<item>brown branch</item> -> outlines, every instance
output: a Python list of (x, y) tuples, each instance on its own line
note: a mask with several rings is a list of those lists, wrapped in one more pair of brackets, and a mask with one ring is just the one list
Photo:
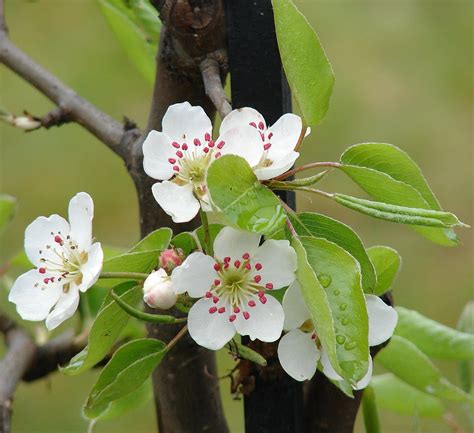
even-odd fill
[(223, 119), (228, 114), (233, 110), (228, 100), (223, 87), (219, 62), (215, 59), (207, 56), (200, 64), (200, 69), (201, 71), (206, 93)]

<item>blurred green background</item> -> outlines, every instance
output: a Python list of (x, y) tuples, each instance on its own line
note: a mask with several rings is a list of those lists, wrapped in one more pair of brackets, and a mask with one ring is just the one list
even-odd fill
[[(389, 142), (400, 146), (418, 162), (445, 209), (455, 212), (465, 223), (472, 224), (473, 160), (471, 119), (472, 93), (472, 32), (473, 4), (467, 0), (385, 0), (381, 1), (347, 0), (300, 0), (296, 2), (317, 30), (336, 73), (336, 84), (328, 116), (304, 143), (302, 162), (336, 160), (347, 145), (367, 141)], [(2, 124), (0, 128), (1, 139), (0, 190), (19, 198), (19, 212), (14, 222), (1, 238), (0, 259), (4, 260), (21, 249), (24, 229), (37, 215), (66, 214), (68, 199), (78, 191), (88, 191), (96, 202), (95, 235), (106, 244), (128, 246), (138, 239), (137, 204), (133, 186), (119, 158), (78, 126), (68, 125), (50, 130), (25, 133)], [(150, 87), (124, 55), (93, 0), (7, 0), (8, 23), (12, 39), (24, 50), (92, 102), (119, 120), (125, 114), (144, 126), (150, 102)], [(367, 245), (384, 244), (396, 248), (403, 256), (403, 268), (396, 285), (396, 303), (416, 310), (453, 327), (462, 308), (473, 295), (473, 238), (470, 230), (461, 231), (462, 246), (449, 250), (430, 243), (407, 228), (368, 218), (313, 196), (299, 196), (298, 209), (322, 212), (346, 222), (359, 232)], [(95, 372), (68, 379), (58, 375), (32, 385), (21, 385), (15, 401), (14, 433), (86, 433), (87, 425), (80, 415), (80, 408), (94, 380)], [(2, 67), (0, 105), (17, 114), (25, 109), (40, 116), (53, 106), (30, 86)], [(97, 424), (96, 433), (121, 432), (154, 432), (154, 414), (151, 404), (118, 420)], [(398, 416), (383, 411), (384, 432), (389, 433), (444, 433), (452, 430), (429, 421)], [(242, 405), (229, 397), (229, 383), (224, 379), (222, 389), (232, 433), (242, 433)], [(329, 191), (361, 193), (337, 172), (320, 185)], [(448, 363), (438, 363), (451, 380), (457, 381), (455, 365)], [(227, 357), (221, 356), (221, 375), (230, 365)], [(358, 419), (357, 433), (364, 431)]]

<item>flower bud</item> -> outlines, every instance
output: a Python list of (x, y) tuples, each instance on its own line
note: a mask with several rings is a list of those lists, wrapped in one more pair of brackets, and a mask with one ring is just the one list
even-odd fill
[(143, 300), (152, 308), (168, 309), (175, 305), (177, 300), (177, 296), (173, 288), (172, 282), (164, 269), (160, 268), (160, 269), (150, 274), (144, 282), (143, 290), (144, 294)]
[(179, 249), (167, 249), (160, 254), (159, 261), (160, 266), (166, 270), (166, 271), (171, 272), (175, 268), (180, 265), (181, 265), (184, 259), (184, 253)]

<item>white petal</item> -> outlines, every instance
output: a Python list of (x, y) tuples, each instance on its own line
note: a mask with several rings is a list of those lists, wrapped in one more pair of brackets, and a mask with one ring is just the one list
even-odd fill
[(187, 102), (175, 104), (170, 106), (164, 116), (162, 122), (162, 131), (170, 137), (174, 141), (181, 143), (193, 144), (193, 140), (197, 138), (204, 141), (205, 133), (212, 135), (212, 123), (201, 106), (192, 106)]
[(266, 130), (266, 125), (264, 117), (256, 110), (252, 108), (248, 107), (242, 107), (244, 108), (235, 109), (224, 118), (221, 124), (220, 129), (220, 134), (223, 134), (230, 129), (239, 128), (245, 125), (249, 125), (250, 123), (254, 123), (258, 126), (259, 123), (262, 122), (264, 126), (263, 132)]
[(258, 247), (261, 236), (258, 234), (236, 229), (229, 227), (224, 227), (215, 238), (213, 248), (214, 246), (214, 253), (216, 258), (222, 260), (226, 257), (230, 257), (232, 259), (241, 259), (244, 253), (249, 253), (251, 257)]
[(369, 345), (374, 346), (378, 345), (386, 341), (392, 336), (396, 326), (398, 318), (396, 310), (386, 304), (378, 297), (374, 295), (365, 295), (366, 302), (369, 321)]
[(321, 350), (321, 356), (320, 361), (322, 365), (323, 369), (323, 373), (330, 379), (338, 381), (343, 380), (343, 378), (336, 372), (332, 366), (326, 353), (324, 350)]
[(143, 285), (143, 289), (144, 293), (147, 293), (152, 290), (158, 285), (160, 285), (164, 283), (168, 280), (168, 276), (166, 272), (163, 268), (159, 268), (157, 271), (153, 271), (145, 280)]
[(59, 300), (51, 312), (46, 319), (46, 326), (48, 330), (52, 330), (58, 326), (66, 320), (73, 316), (78, 307), (80, 298), (79, 293), (76, 287), (72, 286), (67, 293), (63, 293), (60, 297)]
[(299, 156), (298, 152), (291, 151), (291, 153), (279, 159), (272, 162), (272, 164), (267, 167), (263, 167), (255, 169), (255, 174), (259, 180), (268, 180), (278, 176), (284, 173), (291, 168), (296, 160)]
[(211, 300), (204, 298), (196, 302), (189, 311), (188, 320), (189, 333), (196, 343), (211, 350), (217, 350), (221, 348), (235, 336), (235, 329), (233, 325), (229, 320), (228, 314), (213, 313), (209, 313), (209, 308), (214, 306)]
[(177, 160), (176, 150), (172, 145), (172, 140), (164, 133), (153, 130), (148, 133), (147, 137), (143, 143), (143, 168), (147, 175), (158, 180), (167, 180), (172, 177), (175, 173), (173, 170), (173, 164), (170, 163), (169, 159), (172, 158)]
[(162, 181), (164, 182), (154, 184), (152, 187), (153, 196), (166, 213), (171, 216), (173, 221), (177, 223), (187, 222), (194, 218), (200, 209), (200, 204), (198, 199), (194, 196), (192, 186), (188, 184), (181, 186), (169, 181)]
[(36, 266), (40, 267), (44, 264), (39, 259), (43, 257), (56, 261), (57, 257), (52, 250), (45, 247), (48, 245), (55, 246), (54, 236), (59, 232), (65, 236), (69, 234), (70, 229), (69, 224), (65, 219), (58, 215), (54, 214), (49, 217), (40, 216), (31, 223), (25, 230), (25, 241), (24, 246), (26, 254), (31, 262)]
[(353, 388), (356, 390), (360, 390), (368, 386), (370, 382), (372, 376), (373, 368), (373, 362), (371, 357), (369, 354), (369, 358), (368, 369), (366, 374)]
[(312, 378), (316, 372), (318, 360), (320, 357), (320, 352), (315, 343), (311, 338), (311, 334), (305, 333), (296, 328), (283, 336), (278, 345), (278, 355), (280, 364), (287, 374), (296, 380), (301, 381), (308, 380)]
[(259, 274), (262, 278), (262, 285), (269, 283), (273, 283), (273, 289), (279, 289), (292, 283), (295, 279), (295, 273), (297, 265), (296, 253), (287, 240), (273, 240), (271, 239), (266, 241), (259, 247), (254, 256), (251, 256), (252, 263), (261, 263), (262, 269), (258, 271), (254, 270), (254, 274)]
[[(62, 285), (49, 283), (46, 287), (43, 283), (43, 276), (36, 269), (26, 272), (18, 277), (10, 291), (8, 298), (10, 302), (16, 304), (17, 312), (24, 320), (37, 321), (44, 320), (48, 315), (51, 309), (57, 302), (62, 293)], [(34, 286), (38, 283), (38, 287)]]
[(235, 327), (240, 335), (248, 335), (252, 340), (257, 339), (266, 342), (272, 342), (277, 340), (281, 335), (283, 327), (284, 317), (283, 307), (273, 296), (269, 295), (265, 297), (267, 300), (265, 304), (261, 303), (257, 297), (252, 297), (255, 303), (255, 307), (249, 307), (248, 310), (250, 317), (246, 320), (242, 314), (237, 315), (235, 322)]
[(220, 149), (221, 154), (231, 154), (243, 157), (248, 163), (252, 167), (258, 164), (263, 154), (263, 148), (260, 134), (256, 128), (248, 125), (243, 125), (239, 127), (226, 130), (218, 139), (216, 143), (224, 142), (225, 143), (221, 150)]
[(87, 291), (91, 286), (95, 284), (99, 277), (102, 269), (104, 255), (100, 243), (96, 242), (91, 247), (88, 252), (88, 259), (86, 263), (81, 266), (81, 271), (83, 276), (81, 284), (79, 286), (79, 290), (83, 292)]
[(306, 129), (304, 137), (305, 137), (305, 138), (311, 134), (311, 127), (308, 126)]
[(310, 314), (301, 293), (299, 283), (295, 280), (289, 287), (284, 295), (282, 304), (285, 315), (284, 329), (289, 330), (298, 328), (307, 320), (311, 318)]
[(68, 210), (70, 226), (70, 235), (73, 241), (77, 243), (79, 247), (79, 251), (86, 251), (90, 248), (92, 241), (92, 223), (94, 212), (94, 204), (90, 195), (84, 192), (80, 192), (73, 197), (70, 201)]
[(174, 269), (171, 275), (171, 280), (177, 294), (183, 293), (187, 291), (190, 296), (195, 298), (203, 296), (211, 287), (213, 282), (217, 277), (217, 274), (214, 268), (215, 262), (213, 258), (200, 252), (196, 252), (189, 255), (181, 265)]
[(268, 151), (268, 155), (271, 160), (279, 159), (288, 155), (295, 149), (302, 131), (302, 122), (300, 117), (291, 113), (287, 113), (280, 117), (278, 121), (268, 129), (268, 135), (272, 134), (270, 141), (272, 145)]

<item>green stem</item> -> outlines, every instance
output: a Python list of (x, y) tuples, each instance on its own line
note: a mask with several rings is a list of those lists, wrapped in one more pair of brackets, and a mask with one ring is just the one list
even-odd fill
[(211, 241), (210, 236), (209, 224), (207, 214), (201, 208), (200, 211), (200, 217), (204, 232), (204, 241), (206, 253), (208, 255), (213, 256), (213, 250)]
[(144, 280), (150, 275), (145, 273), (131, 272), (102, 272), (99, 278), (109, 279), (110, 278), (125, 279), (140, 280)]
[(188, 319), (184, 318), (176, 318), (170, 315), (159, 315), (146, 313), (142, 311), (136, 309), (128, 304), (119, 297), (113, 290), (109, 291), (111, 296), (123, 310), (133, 317), (137, 318), (138, 320), (155, 323), (168, 324), (173, 324), (185, 322)]
[(364, 422), (366, 433), (381, 433), (380, 421), (376, 404), (375, 395), (373, 388), (369, 385), (368, 387), (364, 389), (362, 400)]
[(282, 174), (274, 178), (274, 180), (278, 181), (283, 180), (300, 172), (303, 171), (314, 168), (327, 167), (336, 168), (340, 168), (342, 164), (335, 162), (316, 162), (312, 163), (306, 164), (305, 165), (298, 167), (297, 167)]

